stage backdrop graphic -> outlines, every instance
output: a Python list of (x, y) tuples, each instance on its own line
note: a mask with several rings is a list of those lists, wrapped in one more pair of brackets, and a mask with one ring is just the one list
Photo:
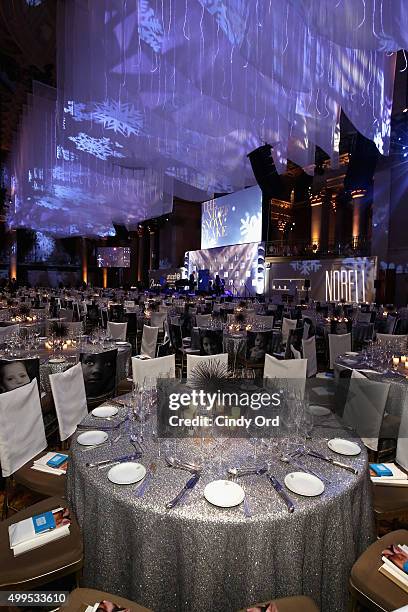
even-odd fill
[(267, 294), (272, 295), (280, 291), (284, 293), (297, 291), (304, 292), (304, 279), (310, 279), (309, 295), (312, 300), (323, 301), (370, 302), (375, 300), (374, 281), (376, 277), (377, 257), (348, 257), (346, 258), (301, 260), (277, 258), (268, 258), (266, 264), (266, 281), (265, 285)]
[(202, 217), (201, 248), (205, 249), (230, 245), (247, 243), (260, 241), (262, 237), (262, 193), (258, 185), (202, 203)]
[(98, 267), (130, 267), (130, 247), (101, 247), (97, 249), (97, 261)]
[(195, 270), (197, 278), (199, 270), (209, 270), (210, 279), (214, 281), (217, 273), (225, 284), (225, 290), (237, 295), (254, 295), (258, 293), (264, 293), (264, 268), (265, 264), (264, 257), (265, 252), (264, 243), (256, 243), (242, 244), (188, 252), (188, 274)]

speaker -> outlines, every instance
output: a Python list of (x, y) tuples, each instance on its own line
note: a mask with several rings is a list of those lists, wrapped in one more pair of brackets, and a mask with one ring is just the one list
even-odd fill
[(249, 159), (255, 178), (262, 191), (264, 196), (269, 198), (280, 197), (281, 181), (276, 169), (272, 156), (272, 147), (268, 143), (259, 147), (247, 155)]
[(305, 279), (304, 282), (304, 287), (307, 289), (311, 288), (310, 287), (310, 279)]

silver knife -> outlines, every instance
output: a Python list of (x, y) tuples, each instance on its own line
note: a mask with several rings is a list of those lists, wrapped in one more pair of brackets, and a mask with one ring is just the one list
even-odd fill
[(284, 490), (280, 482), (272, 475), (268, 473), (267, 475), (273, 487), (281, 498), (282, 498), (286, 505), (289, 513), (293, 513), (295, 509), (294, 503)]
[(132, 460), (141, 458), (141, 453), (135, 453), (133, 454), (106, 460), (101, 461), (92, 463), (86, 463), (86, 467), (98, 467), (107, 465), (113, 463), (118, 463), (128, 461), (132, 461)]
[(347, 470), (357, 476), (359, 472), (356, 468), (333, 459), (320, 453), (315, 451), (310, 450), (306, 452), (308, 453), (307, 454), (313, 457), (320, 459)]
[(189, 490), (193, 489), (198, 482), (201, 476), (199, 473), (195, 473), (187, 482), (183, 488), (174, 499), (167, 503), (166, 504), (166, 509), (172, 509), (182, 500), (184, 496)]

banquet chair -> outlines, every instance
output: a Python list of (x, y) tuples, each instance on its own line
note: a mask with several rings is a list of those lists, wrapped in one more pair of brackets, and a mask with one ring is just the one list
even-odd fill
[(306, 383), (307, 359), (300, 359), (280, 360), (270, 355), (266, 354), (263, 376), (264, 379), (276, 379), (279, 381), (286, 381), (288, 388), (295, 393), (303, 398), (305, 390)]
[(159, 332), (162, 332), (164, 327), (164, 322), (166, 321), (167, 317), (167, 313), (165, 312), (152, 312), (150, 318), (150, 323), (152, 327), (157, 327), (159, 328)]
[(291, 343), (290, 348), (294, 359), (301, 359), (302, 357), (301, 351), (297, 350)]
[(83, 562), (83, 545), (79, 526), (74, 516), (70, 515), (69, 535), (50, 542), (43, 546), (21, 555), (15, 557), (9, 545), (9, 527), (17, 522), (24, 520), (51, 510), (66, 506), (66, 501), (59, 497), (53, 496), (34, 504), (18, 512), (0, 523), (0, 590), (5, 591), (9, 590), (28, 591), (59, 580), (66, 576), (75, 575), (77, 585)]
[(61, 308), (59, 311), (58, 315), (60, 319), (64, 320), (66, 322), (72, 322), (73, 318), (73, 310), (65, 308)]
[(116, 323), (121, 322), (123, 322), (124, 318), (124, 308), (122, 304), (111, 304), (109, 307), (109, 321), (116, 322)]
[(88, 588), (76, 588), (70, 593), (66, 602), (63, 608), (61, 608), (61, 612), (64, 612), (65, 609), (74, 612), (79, 612), (102, 601), (107, 601), (117, 605), (121, 609), (128, 609), (132, 612), (152, 612), (152, 611), (134, 602), (117, 595), (106, 592)]
[(157, 327), (148, 326), (144, 325), (143, 328), (140, 354), (153, 358), (156, 356), (156, 350), (159, 328)]
[(346, 426), (351, 428), (359, 436), (366, 447), (376, 453), (378, 450), (379, 438), (390, 387), (389, 383), (378, 382), (370, 380), (358, 371), (353, 370), (351, 377), (345, 406), (343, 414), (343, 422)]
[(357, 605), (363, 606), (365, 610), (372, 612), (391, 612), (407, 605), (407, 593), (387, 577), (378, 571), (382, 563), (382, 551), (394, 544), (408, 545), (408, 530), (399, 530), (390, 532), (376, 541), (357, 559), (352, 568), (349, 582), (350, 598), (349, 612), (357, 612)]
[[(301, 595), (297, 596), (274, 599), (273, 602), (276, 606), (279, 612), (319, 612), (319, 610), (311, 598)], [(254, 612), (258, 612), (259, 608), (265, 608), (272, 602), (266, 602), (258, 604), (259, 603), (244, 609), (238, 612), (247, 612), (247, 610), (254, 610)]]
[(132, 371), (134, 384), (141, 387), (147, 378), (152, 378), (156, 382), (158, 378), (175, 378), (175, 355), (169, 355), (167, 356), (159, 357), (148, 360), (143, 360), (136, 357), (132, 357)]
[(157, 350), (157, 357), (162, 357), (167, 356), (171, 354), (171, 349), (170, 340), (168, 339), (163, 342), (163, 343), (158, 345)]
[(115, 395), (116, 389), (117, 357), (118, 353), (117, 348), (108, 351), (85, 353), (80, 353), (80, 360), (82, 367), (87, 401), (88, 409), (92, 409), (98, 406)]
[(201, 355), (187, 354), (187, 380), (191, 379), (191, 375), (193, 374), (196, 367), (204, 363), (209, 364), (219, 364), (222, 366), (228, 367), (228, 353), (222, 353), (215, 355)]
[(127, 333), (127, 322), (121, 323), (116, 323), (108, 320), (107, 325), (107, 331), (109, 337), (115, 340), (125, 341)]
[[(373, 484), (373, 498), (374, 514), (378, 531), (378, 527), (381, 520), (391, 521), (395, 522), (399, 519), (402, 522), (408, 511), (408, 480), (406, 485), (389, 483), (385, 484), (377, 483)], [(395, 464), (399, 469), (408, 474), (408, 402), (406, 397), (401, 418), (397, 444)]]
[(385, 331), (388, 334), (394, 334), (395, 329), (397, 320), (397, 313), (388, 313), (386, 320)]
[(10, 479), (11, 475), (16, 482), (43, 496), (64, 496), (65, 485), (63, 477), (31, 469), (34, 460), (40, 458), (47, 445), (37, 382), (35, 378), (30, 383), (11, 391), (0, 394), (0, 459), (2, 475), (6, 480), (6, 484), (3, 507), (3, 517), (8, 515)]
[(297, 320), (295, 319), (289, 319), (285, 317), (283, 317), (282, 322), (282, 343), (285, 344), (287, 342), (290, 330), (292, 330), (296, 329), (297, 325)]
[(196, 327), (206, 327), (210, 323), (212, 316), (211, 314), (196, 314)]
[(339, 355), (343, 354), (347, 352), (351, 351), (351, 333), (345, 334), (328, 334), (329, 350), (329, 364), (330, 370), (333, 370), (336, 361)]
[(88, 413), (86, 395), (82, 367), (80, 363), (60, 373), (50, 374), (49, 379), (58, 420), (60, 438), (62, 443), (75, 433), (77, 426)]
[(316, 340), (315, 336), (311, 336), (310, 338), (306, 339), (302, 339), (302, 344), (303, 356), (307, 361), (307, 378), (314, 376), (317, 372), (317, 363), (316, 344)]
[(377, 344), (382, 345), (389, 345), (393, 347), (397, 351), (403, 352), (407, 350), (407, 345), (408, 335), (400, 335), (377, 333), (376, 335)]

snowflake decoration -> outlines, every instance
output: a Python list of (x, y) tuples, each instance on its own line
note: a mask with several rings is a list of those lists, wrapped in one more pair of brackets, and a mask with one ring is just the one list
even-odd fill
[(318, 271), (321, 267), (321, 263), (317, 260), (302, 260), (296, 261), (290, 264), (293, 269), (299, 273), (304, 276), (308, 276), (312, 273)]
[(246, 242), (255, 242), (259, 240), (261, 236), (262, 221), (262, 217), (260, 212), (259, 214), (250, 216), (248, 213), (245, 213), (245, 217), (241, 219), (241, 223), (240, 230), (241, 238)]
[(143, 126), (143, 114), (139, 111), (135, 109), (134, 105), (130, 104), (117, 102), (113, 100), (106, 100), (102, 103), (95, 103), (92, 117), (95, 122), (102, 124), (105, 129), (120, 133), (127, 138), (132, 134), (139, 135)]
[(164, 36), (164, 29), (160, 20), (156, 17), (155, 13), (148, 0), (139, 0), (139, 4), (138, 8), (139, 18), (138, 31), (140, 38), (152, 48), (156, 53), (160, 52), (163, 44)]
[(86, 152), (102, 160), (107, 160), (109, 156), (119, 157), (123, 157), (123, 155), (114, 150), (110, 139), (105, 137), (101, 138), (95, 138), (81, 132), (75, 137), (69, 137), (69, 140), (75, 143), (77, 150)]

